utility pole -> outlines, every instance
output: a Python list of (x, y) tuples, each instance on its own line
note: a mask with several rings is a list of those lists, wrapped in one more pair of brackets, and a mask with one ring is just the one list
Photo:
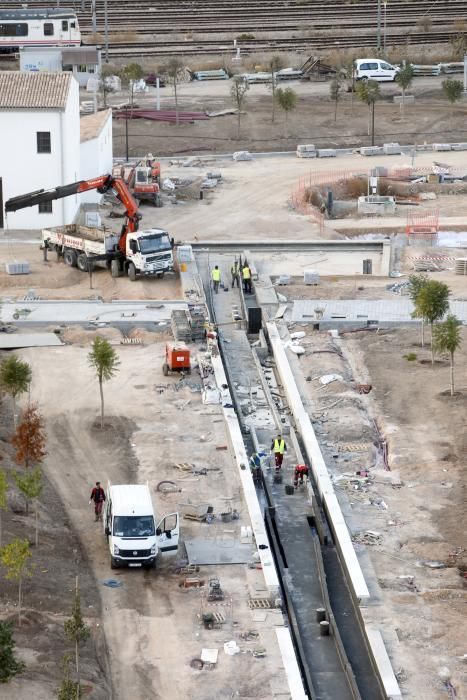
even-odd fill
[(109, 62), (108, 55), (108, 13), (107, 0), (105, 0), (104, 3), (104, 18), (105, 26), (104, 24), (105, 44), (105, 62), (107, 63)]
[(384, 6), (384, 24), (383, 41), (384, 53), (386, 53), (386, 27), (387, 27), (386, 23), (387, 15), (386, 17), (387, 9), (387, 4), (388, 0), (383, 0)]
[(126, 160), (128, 163), (129, 157), (129, 149), (128, 128), (128, 107), (126, 104), (125, 109), (125, 134), (126, 154)]
[(92, 6), (92, 20), (93, 34), (97, 33), (97, 28), (96, 9), (96, 0), (91, 0)]
[(381, 52), (381, 0), (377, 0), (377, 48), (378, 52)]

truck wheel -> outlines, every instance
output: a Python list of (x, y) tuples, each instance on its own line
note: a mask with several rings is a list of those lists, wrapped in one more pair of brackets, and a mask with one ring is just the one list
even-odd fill
[(112, 570), (119, 568), (118, 562), (116, 561), (114, 557), (111, 556), (110, 561), (110, 566)]
[(156, 194), (154, 200), (154, 206), (157, 208), (161, 208), (163, 205), (162, 199), (160, 195), (161, 194)]
[(76, 251), (72, 250), (74, 249), (67, 248), (64, 251), (63, 256), (65, 264), (66, 264), (72, 267), (76, 267), (77, 265), (77, 256)]
[(88, 272), (88, 261), (87, 257), (85, 253), (82, 253), (78, 255), (77, 260), (77, 266), (80, 271), (84, 272)]
[(118, 278), (120, 275), (120, 266), (118, 260), (112, 260), (111, 262), (110, 269), (112, 278)]
[(135, 266), (131, 261), (128, 266), (128, 276), (131, 281), (135, 281), (136, 279), (136, 270)]
[(169, 372), (169, 368), (167, 363), (164, 363), (162, 369), (164, 376), (168, 376)]

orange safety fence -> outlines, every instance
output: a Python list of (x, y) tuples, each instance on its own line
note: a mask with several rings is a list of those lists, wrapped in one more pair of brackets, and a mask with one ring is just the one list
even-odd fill
[(439, 209), (435, 209), (424, 213), (407, 212), (407, 217), (406, 232), (407, 236), (416, 235), (426, 236), (427, 235), (434, 235), (438, 233), (439, 229)]

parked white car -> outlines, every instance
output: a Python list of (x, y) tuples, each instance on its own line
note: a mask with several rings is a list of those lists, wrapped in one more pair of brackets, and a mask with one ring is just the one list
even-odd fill
[(355, 78), (358, 80), (374, 80), (379, 82), (388, 81), (394, 81), (396, 76), (400, 69), (380, 59), (367, 58), (369, 59), (358, 59), (354, 62), (355, 68)]

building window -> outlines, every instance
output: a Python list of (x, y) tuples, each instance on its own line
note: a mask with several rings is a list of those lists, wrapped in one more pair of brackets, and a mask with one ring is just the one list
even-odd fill
[(50, 132), (37, 132), (37, 153), (41, 154), (47, 153), (51, 153), (51, 136)]
[(49, 202), (43, 202), (38, 205), (38, 210), (40, 214), (51, 213), (53, 212), (52, 205), (52, 201), (47, 201)]
[(64, 32), (68, 31), (68, 21), (66, 20), (62, 20), (62, 31), (64, 31)]
[(44, 35), (45, 36), (53, 36), (54, 34), (54, 27), (53, 23), (44, 23), (43, 27)]

